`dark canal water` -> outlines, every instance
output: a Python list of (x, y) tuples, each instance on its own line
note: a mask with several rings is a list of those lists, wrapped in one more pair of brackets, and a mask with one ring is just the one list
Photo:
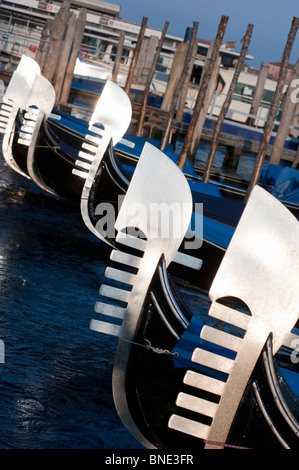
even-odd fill
[(130, 435), (121, 423), (115, 410), (111, 392), (111, 378), (116, 342), (114, 338), (91, 331), (89, 325), (110, 251), (89, 232), (82, 221), (79, 210), (39, 189), (36, 185), (6, 167), (1, 156), (0, 168), (0, 339), (5, 348), (5, 362), (0, 364), (0, 449), (141, 449), (140, 445)]

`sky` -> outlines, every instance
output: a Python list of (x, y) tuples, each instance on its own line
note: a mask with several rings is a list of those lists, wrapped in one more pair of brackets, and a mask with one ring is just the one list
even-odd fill
[[(163, 30), (165, 21), (169, 21), (168, 33), (184, 38), (186, 27), (192, 27), (194, 21), (199, 23), (197, 38), (211, 40), (215, 39), (222, 14), (229, 17), (223, 42), (237, 41), (236, 51), (240, 51), (242, 45), (241, 41), (245, 34), (248, 24), (254, 24), (253, 32), (248, 54), (254, 56), (254, 60), (247, 61), (247, 64), (259, 69), (261, 62), (281, 62), (282, 57), (292, 23), (293, 17), (299, 17), (299, 0), (204, 0), (109, 0), (110, 2), (121, 6), (120, 17), (128, 21), (141, 24), (143, 16), (148, 17), (147, 26)], [(290, 63), (294, 64), (299, 59), (299, 30), (293, 46)]]

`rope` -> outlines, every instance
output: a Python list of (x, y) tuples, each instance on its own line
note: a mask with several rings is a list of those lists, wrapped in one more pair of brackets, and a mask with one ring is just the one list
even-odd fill
[(214, 441), (204, 440), (204, 443), (207, 444), (215, 445), (217, 446), (230, 448), (244, 450), (251, 450), (251, 448), (239, 446), (236, 445), (226, 444)]
[[(146, 345), (132, 341), (126, 339), (120, 338), (121, 340), (137, 346), (145, 348), (152, 351), (157, 354), (162, 354), (171, 355), (177, 357), (179, 356), (179, 353), (175, 352), (173, 353), (168, 350), (152, 346), (149, 340), (145, 339), (143, 340), (147, 343)], [(209, 444), (221, 447), (236, 449), (241, 450), (251, 450), (251, 448), (229, 444), (222, 443), (214, 441), (204, 440), (204, 444)]]
[(156, 347), (152, 346), (149, 340), (145, 339), (143, 340), (149, 344), (146, 344), (146, 345), (132, 341), (122, 338), (120, 338), (121, 340), (140, 347), (147, 348), (145, 349), (150, 350), (153, 352), (157, 354), (164, 354), (173, 356), (177, 357), (180, 355), (176, 352), (170, 352), (169, 350), (163, 349)]

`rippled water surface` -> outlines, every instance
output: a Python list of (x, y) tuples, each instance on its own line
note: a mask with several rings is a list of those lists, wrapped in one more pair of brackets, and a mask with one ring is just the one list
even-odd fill
[(111, 376), (116, 345), (114, 338), (91, 331), (89, 325), (110, 251), (90, 234), (83, 223), (78, 209), (42, 191), (32, 182), (6, 168), (1, 156), (0, 171), (0, 339), (5, 348), (5, 362), (0, 364), (0, 449), (137, 449), (141, 447), (130, 435), (121, 423), (115, 410), (111, 392)]

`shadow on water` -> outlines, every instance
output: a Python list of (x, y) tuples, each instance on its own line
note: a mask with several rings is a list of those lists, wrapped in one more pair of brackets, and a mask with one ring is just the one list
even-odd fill
[(114, 407), (111, 389), (111, 378), (116, 342), (114, 338), (96, 333), (89, 329), (89, 322), (94, 315), (93, 310), (110, 251), (105, 245), (98, 241), (85, 227), (78, 210), (65, 202), (45, 193), (32, 182), (8, 169), (1, 159), (0, 172), (0, 339), (5, 344), (5, 362), (0, 364), (0, 422), (1, 428), (0, 449), (137, 449), (142, 447), (130, 435), (120, 421)]

